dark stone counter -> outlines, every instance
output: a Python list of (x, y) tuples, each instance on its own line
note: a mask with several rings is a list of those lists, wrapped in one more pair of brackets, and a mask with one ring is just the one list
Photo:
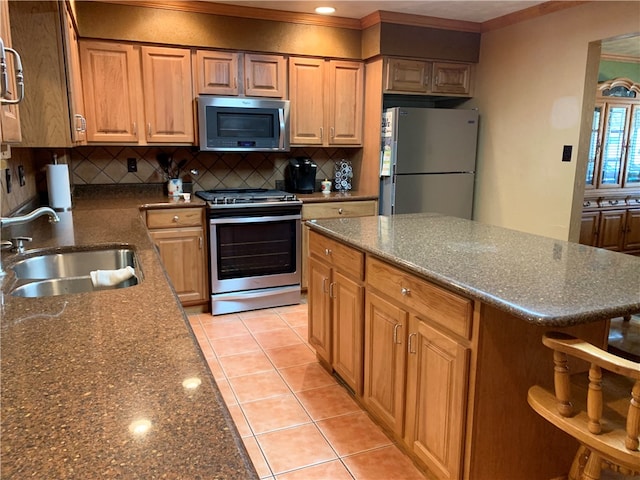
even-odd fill
[[(174, 208), (203, 205), (201, 201), (184, 202), (153, 193), (119, 198), (100, 197), (74, 198), (74, 210), (63, 214), (61, 223), (51, 225), (44, 216), (29, 224), (2, 229), (3, 239), (25, 234), (34, 238), (26, 246), (28, 252), (51, 247), (126, 244), (134, 248), (139, 259), (144, 281), (132, 287), (42, 298), (19, 298), (8, 294), (16, 281), (11, 271), (0, 282), (1, 344), (2, 478), (171, 478), (178, 479), (203, 478), (234, 479), (257, 478), (256, 474), (178, 300), (167, 278), (140, 214), (140, 205), (156, 208)], [(19, 256), (3, 251), (2, 262), (8, 268)], [(140, 428), (149, 428), (145, 433), (137, 433)]]

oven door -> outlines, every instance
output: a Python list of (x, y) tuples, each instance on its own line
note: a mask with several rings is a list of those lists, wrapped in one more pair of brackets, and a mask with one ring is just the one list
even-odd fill
[(211, 286), (213, 295), (223, 293), (262, 289), (300, 284), (300, 264), (301, 218), (300, 214), (288, 215), (266, 215), (260, 216), (245, 216), (210, 219), (210, 250)]

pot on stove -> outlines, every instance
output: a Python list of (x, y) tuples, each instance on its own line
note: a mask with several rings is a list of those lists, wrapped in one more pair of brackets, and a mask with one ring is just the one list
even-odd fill
[(317, 166), (310, 158), (300, 157), (290, 159), (285, 169), (285, 189), (287, 192), (298, 193), (313, 193), (315, 187), (316, 179)]

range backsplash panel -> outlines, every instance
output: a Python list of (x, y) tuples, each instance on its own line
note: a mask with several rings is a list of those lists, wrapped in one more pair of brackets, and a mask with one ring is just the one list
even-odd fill
[[(286, 154), (280, 153), (249, 152), (245, 153), (201, 152), (188, 147), (163, 147), (90, 146), (71, 149), (71, 181), (73, 185), (94, 184), (119, 184), (160, 183), (164, 182), (163, 173), (155, 159), (158, 153), (170, 154), (175, 162), (187, 159), (181, 175), (184, 180), (193, 182), (193, 191), (220, 188), (238, 188), (242, 187), (265, 188), (276, 188), (276, 180), (280, 184), (284, 177), (284, 171), (289, 158), (300, 156), (312, 158), (318, 166), (317, 179), (333, 178), (335, 161), (343, 159), (352, 159), (359, 149), (331, 148), (294, 148)], [(128, 158), (136, 158), (137, 172), (128, 172)], [(196, 177), (189, 173), (193, 168), (200, 173)]]

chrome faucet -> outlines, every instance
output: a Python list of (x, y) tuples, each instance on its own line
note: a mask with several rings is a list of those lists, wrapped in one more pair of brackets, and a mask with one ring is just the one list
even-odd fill
[(17, 225), (27, 223), (41, 216), (46, 215), (50, 215), (50, 222), (56, 223), (60, 221), (60, 219), (56, 212), (50, 207), (40, 207), (27, 214), (22, 216), (8, 217), (0, 217), (0, 228), (9, 226), (13, 225)]
[[(60, 219), (56, 212), (51, 207), (40, 207), (25, 215), (12, 217), (0, 217), (0, 228), (27, 223), (36, 219), (44, 215), (49, 215), (51, 223), (58, 223)], [(27, 237), (19, 237), (6, 241), (2, 241), (0, 247), (0, 252), (3, 247), (12, 247), (19, 253), (25, 252), (24, 251), (23, 241), (30, 241), (31, 239)], [(3, 268), (2, 263), (0, 258), (0, 278), (6, 273)]]

